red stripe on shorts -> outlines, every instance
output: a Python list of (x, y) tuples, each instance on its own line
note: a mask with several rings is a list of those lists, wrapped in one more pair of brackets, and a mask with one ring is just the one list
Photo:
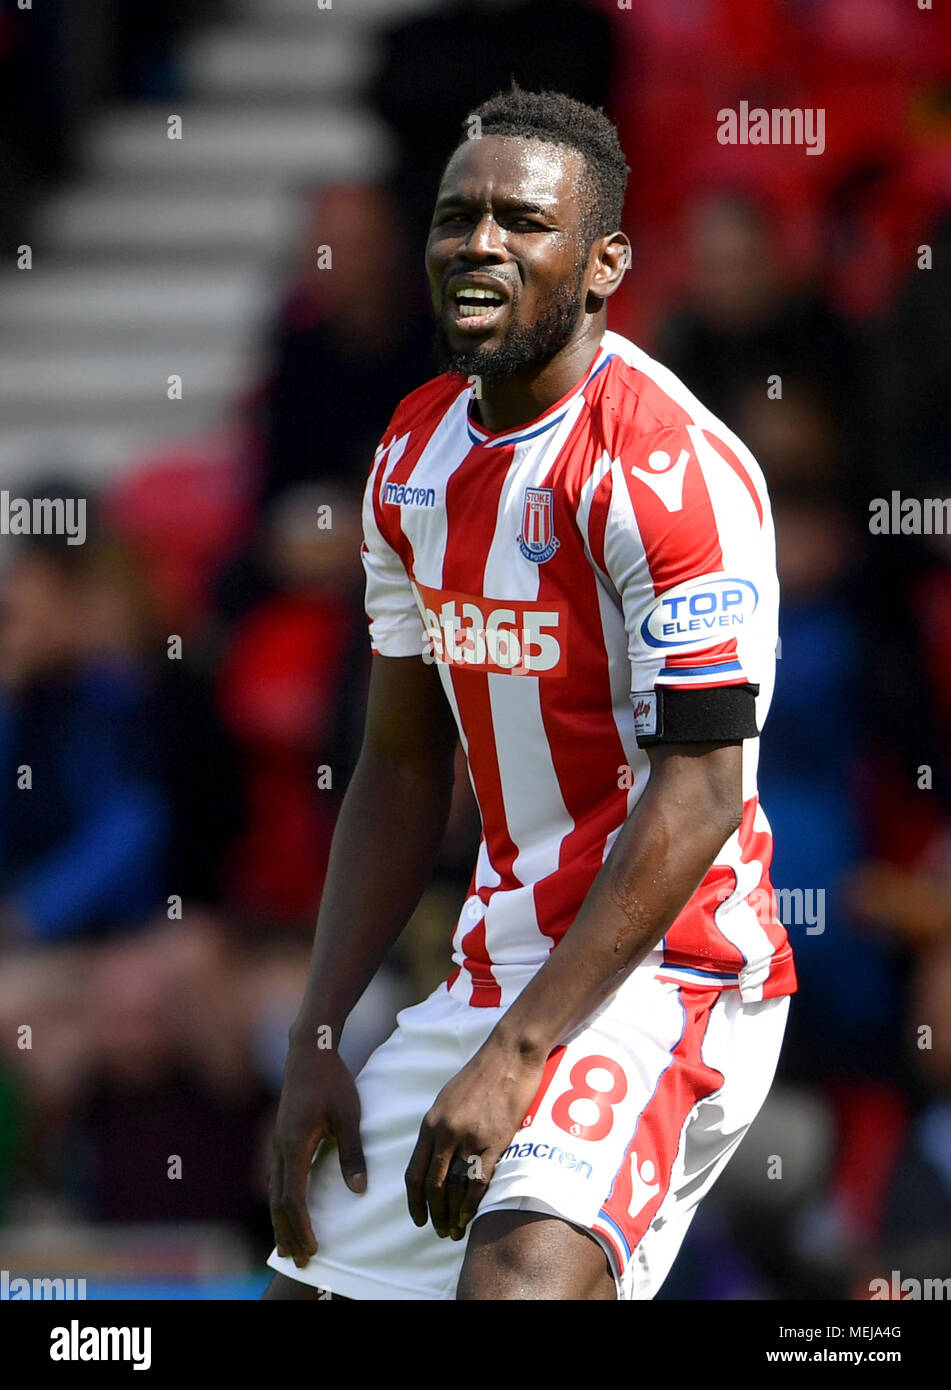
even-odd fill
[[(685, 1013), (684, 1031), (671, 1055), (672, 1061), (659, 1078), (653, 1095), (642, 1111), (608, 1197), (594, 1223), (599, 1234), (608, 1238), (613, 1249), (618, 1250), (617, 1233), (622, 1234), (631, 1254), (636, 1249), (668, 1193), (672, 1169), (679, 1150), (684, 1125), (696, 1103), (718, 1090), (724, 1084), (724, 1075), (702, 1062), (701, 1050), (713, 1006), (721, 996), (720, 990), (681, 987), (678, 994)], [(626, 1251), (622, 1269), (630, 1256)]]

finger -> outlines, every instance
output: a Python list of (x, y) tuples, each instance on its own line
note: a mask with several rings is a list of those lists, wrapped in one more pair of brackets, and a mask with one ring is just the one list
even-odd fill
[(449, 1167), (455, 1151), (454, 1147), (442, 1142), (437, 1141), (433, 1148), (424, 1184), (426, 1201), (431, 1217), (433, 1226), (438, 1236), (443, 1237), (449, 1234), (447, 1178)]
[(271, 1202), (271, 1218), (277, 1252), (281, 1257), (299, 1262), (307, 1257), (300, 1239), (295, 1233), (292, 1223), (289, 1219), (282, 1199), (279, 1197)]
[(268, 1201), (277, 1254), (283, 1258), (288, 1258), (287, 1237), (283, 1213), (279, 1205), (279, 1194), (283, 1186), (283, 1161), (276, 1149), (272, 1156), (268, 1185)]
[(345, 1113), (341, 1112), (334, 1116), (334, 1129), (337, 1140), (339, 1161), (342, 1175), (349, 1189), (356, 1193), (366, 1192), (367, 1184), (366, 1162), (362, 1146), (359, 1127), (359, 1110), (355, 1109)]
[(298, 1267), (304, 1267), (318, 1248), (306, 1203), (307, 1180), (314, 1153), (313, 1145), (309, 1142), (285, 1146), (283, 1157), (284, 1172), (282, 1185), (278, 1192), (278, 1207), (281, 1215), (290, 1253)]
[(457, 1239), (462, 1237), (475, 1214), (488, 1186), (494, 1166), (487, 1163), (486, 1158), (481, 1158), (472, 1177), (468, 1183), (457, 1213), (456, 1222)]
[(412, 1220), (417, 1227), (425, 1226), (428, 1218), (425, 1190), (425, 1181), (429, 1166), (432, 1148), (432, 1141), (426, 1129), (422, 1128), (405, 1174), (405, 1180), (409, 1210)]
[(284, 1206), (285, 1167), (282, 1155), (275, 1150), (269, 1185), (269, 1205), (276, 1246), (279, 1254), (285, 1258), (293, 1258), (298, 1249), (293, 1231), (288, 1221)]
[(459, 1213), (470, 1183), (470, 1176), (481, 1171), (481, 1161), (478, 1155), (465, 1156), (455, 1153), (449, 1164), (445, 1183), (446, 1205), (446, 1221), (447, 1233), (451, 1235), (459, 1225)]

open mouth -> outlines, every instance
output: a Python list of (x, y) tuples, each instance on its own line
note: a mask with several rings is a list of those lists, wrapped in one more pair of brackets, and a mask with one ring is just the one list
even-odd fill
[(485, 286), (463, 284), (455, 287), (451, 292), (448, 299), (454, 326), (465, 333), (491, 329), (501, 316), (507, 301), (507, 296), (500, 290)]

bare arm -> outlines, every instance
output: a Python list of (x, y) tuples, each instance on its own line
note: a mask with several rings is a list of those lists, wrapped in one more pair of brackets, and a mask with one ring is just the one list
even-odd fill
[[(270, 1187), (271, 1212), (278, 1251), (303, 1266), (317, 1248), (305, 1201), (307, 1175), (319, 1143), (330, 1136), (337, 1140), (343, 1177), (355, 1192), (366, 1189), (365, 1163), (359, 1136), (359, 1101), (352, 1077), (336, 1051), (345, 1020), (405, 925), (431, 875), (448, 816), (452, 790), (456, 728), (435, 667), (418, 658), (373, 657), (364, 743), (336, 824), (315, 934), (310, 974), (302, 1006), (292, 1028), (275, 1134)], [(329, 1027), (331, 1047), (319, 1046), (320, 1030)]]
[(315, 1026), (329, 1024), (336, 1041), (348, 1015), (412, 913), (430, 877), (449, 814), (457, 731), (435, 667), (417, 658), (373, 657), (364, 742), (336, 824), (325, 885), (316, 926), (310, 977), (302, 1006), (292, 1030), (292, 1040), (312, 1038)]
[(497, 1027), (501, 1044), (543, 1064), (550, 1050), (594, 1012), (653, 949), (699, 885), (725, 841), (738, 828), (742, 814), (741, 777), (741, 745), (658, 745), (650, 749), (651, 777), (644, 794), (620, 834), (570, 930)]
[[(425, 1120), (406, 1177), (410, 1211), (417, 1225), (425, 1224), (428, 1210), (438, 1234), (461, 1238), (490, 1179), (496, 1162), (531, 1105), (548, 1053), (601, 1005), (656, 945), (702, 881), (719, 850), (739, 824), (742, 811), (740, 744), (728, 745), (659, 745), (650, 750), (652, 773), (646, 790), (620, 833), (575, 920), (556, 949), (498, 1023), (478, 1053), (440, 1093)], [(452, 1157), (480, 1158), (482, 1178), (464, 1183), (446, 1182)]]

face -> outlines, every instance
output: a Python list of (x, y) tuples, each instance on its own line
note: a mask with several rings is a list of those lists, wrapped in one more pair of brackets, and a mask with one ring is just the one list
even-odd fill
[(24, 686), (34, 679), (71, 661), (79, 649), (82, 625), (73, 589), (43, 556), (27, 554), (14, 561), (4, 577), (0, 594), (0, 684), (13, 688)]
[(451, 157), (440, 186), (425, 258), (437, 325), (437, 353), (442, 369), (480, 377), (485, 381), (501, 380), (548, 363), (581, 329), (589, 276), (589, 249), (582, 235), (581, 218), (586, 189), (584, 158), (577, 150), (511, 137), (490, 136), (465, 142)]

